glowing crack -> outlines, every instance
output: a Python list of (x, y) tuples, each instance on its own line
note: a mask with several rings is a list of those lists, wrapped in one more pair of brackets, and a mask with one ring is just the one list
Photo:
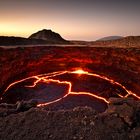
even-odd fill
[(120, 97), (123, 98), (130, 96), (128, 95), (131, 95), (137, 98), (138, 99), (140, 99), (140, 97), (131, 91), (129, 90), (124, 86), (118, 82), (114, 81), (114, 80), (109, 78), (105, 76), (102, 76), (98, 74), (92, 73), (90, 73), (81, 69), (77, 69), (79, 70), (71, 71), (61, 71), (38, 75), (25, 78), (21, 80), (16, 81), (12, 83), (8, 86), (4, 92), (4, 94), (12, 87), (17, 84), (25, 81), (30, 79), (34, 79), (34, 80), (33, 84), (29, 86), (29, 85), (25, 87), (31, 88), (35, 87), (39, 82), (43, 82), (47, 84), (51, 82), (60, 84), (64, 84), (68, 85), (68, 91), (64, 96), (53, 101), (48, 102), (40, 104), (38, 104), (38, 107), (47, 105), (52, 104), (58, 102), (63, 99), (67, 97), (69, 95), (84, 95), (91, 96), (100, 100), (104, 101), (105, 103), (109, 103), (109, 101), (105, 98), (97, 95), (93, 93), (87, 92), (76, 92), (72, 91), (72, 83), (68, 81), (62, 81), (58, 80), (60, 79), (56, 80), (52, 78), (54, 77), (68, 73), (69, 74), (86, 75), (87, 75), (99, 78), (107, 81), (114, 85), (117, 85), (126, 91), (127, 94), (124, 96), (120, 94), (116, 94)]

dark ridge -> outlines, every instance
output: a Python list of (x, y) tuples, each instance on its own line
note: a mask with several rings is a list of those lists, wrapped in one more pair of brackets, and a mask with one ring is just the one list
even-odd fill
[(30, 39), (19, 37), (12, 37), (4, 36), (0, 36), (0, 46), (4, 46), (19, 45), (32, 45), (43, 44), (47, 44), (52, 42), (48, 42), (40, 39)]

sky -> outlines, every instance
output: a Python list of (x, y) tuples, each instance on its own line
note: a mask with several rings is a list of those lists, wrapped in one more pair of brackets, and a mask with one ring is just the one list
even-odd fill
[(54, 31), (59, 33), (63, 38), (71, 40), (95, 40), (107, 36), (111, 36), (118, 35), (123, 36), (136, 35), (140, 35), (140, 27), (139, 29), (140, 21), (140, 0), (0, 0), (0, 35), (9, 36), (17, 36), (28, 37), (33, 33), (43, 29), (50, 29)]

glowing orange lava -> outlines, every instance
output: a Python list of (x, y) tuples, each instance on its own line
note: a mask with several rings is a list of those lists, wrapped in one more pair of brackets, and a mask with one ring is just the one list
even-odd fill
[(84, 74), (88, 74), (88, 72), (81, 69), (77, 70), (76, 70), (70, 73), (81, 74), (79, 75)]
[(67, 96), (71, 94), (72, 95), (84, 95), (91, 96), (100, 100), (104, 101), (105, 103), (109, 103), (109, 101), (105, 98), (89, 92), (76, 92), (72, 91), (72, 83), (68, 81), (62, 81), (58, 80), (60, 79), (56, 80), (52, 78), (59, 75), (67, 74), (65, 73), (71, 74), (75, 74), (82, 75), (82, 74), (91, 76), (99, 78), (107, 81), (114, 85), (118, 85), (119, 86), (126, 91), (127, 95), (124, 96), (120, 94), (116, 94), (120, 97), (123, 98), (130, 96), (128, 95), (131, 95), (139, 99), (140, 99), (140, 97), (138, 96), (134, 93), (126, 88), (126, 87), (119, 83), (105, 76), (102, 76), (98, 74), (90, 73), (81, 69), (77, 69), (79, 70), (71, 71), (62, 71), (54, 72), (46, 74), (44, 74), (33, 76), (20, 80), (14, 82), (9, 85), (6, 89), (4, 93), (4, 94), (13, 86), (17, 84), (30, 79), (34, 79), (34, 81), (32, 85), (25, 86), (31, 88), (32, 88), (36, 86), (39, 82), (43, 82), (47, 84), (51, 82), (60, 84), (64, 84), (68, 85), (68, 90), (67, 94), (66, 94), (62, 97), (53, 101), (44, 103), (42, 104), (38, 104), (38, 107), (47, 105), (52, 104), (58, 102), (63, 99), (67, 97)]

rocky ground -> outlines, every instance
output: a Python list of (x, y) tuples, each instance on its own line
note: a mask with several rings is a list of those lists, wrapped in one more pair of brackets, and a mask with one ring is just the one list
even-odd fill
[[(98, 113), (91, 108), (87, 107), (77, 107), (71, 110), (48, 111), (44, 108), (38, 108), (29, 105), (27, 108), (27, 102), (25, 108), (30, 110), (23, 110), (23, 106), (18, 108), (18, 111), (14, 106), (14, 110), (5, 105), (0, 107), (0, 139), (3, 140), (31, 140), (38, 140), (36, 139), (44, 140), (48, 139), (53, 140), (60, 140), (58, 139), (65, 140), (122, 140), (126, 139), (135, 140), (140, 140), (140, 103), (138, 100), (137, 102), (131, 98), (122, 99), (118, 98), (110, 98), (110, 103), (107, 110), (102, 113)], [(11, 110), (13, 111), (8, 114)]]

